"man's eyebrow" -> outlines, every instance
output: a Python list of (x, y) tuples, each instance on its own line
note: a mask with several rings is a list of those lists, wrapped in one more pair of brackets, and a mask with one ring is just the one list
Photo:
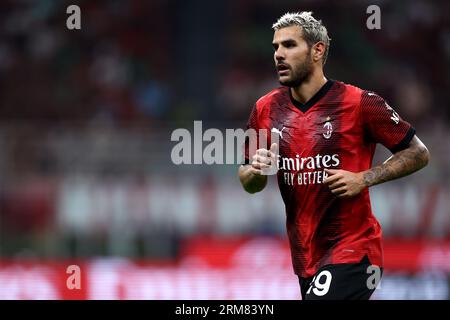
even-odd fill
[(283, 44), (296, 43), (296, 40), (291, 38), (287, 39), (285, 39), (279, 42), (274, 41), (273, 43), (272, 41), (272, 46), (275, 47), (278, 45), (279, 45), (279, 43)]

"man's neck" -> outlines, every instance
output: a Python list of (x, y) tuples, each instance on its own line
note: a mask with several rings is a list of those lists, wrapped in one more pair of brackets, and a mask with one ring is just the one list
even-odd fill
[(322, 87), (327, 81), (325, 77), (322, 72), (315, 74), (313, 73), (309, 79), (305, 81), (299, 86), (290, 88), (292, 96), (295, 100), (303, 104), (304, 104), (314, 96)]

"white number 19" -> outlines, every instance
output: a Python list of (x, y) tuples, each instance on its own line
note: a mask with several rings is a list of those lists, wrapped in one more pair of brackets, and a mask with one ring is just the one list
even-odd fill
[[(318, 275), (314, 277), (306, 294), (310, 294), (311, 289), (312, 289), (314, 294), (318, 296), (323, 296), (328, 293), (332, 279), (332, 276), (330, 272), (326, 270), (321, 271)], [(320, 280), (325, 276), (325, 280), (322, 284)]]

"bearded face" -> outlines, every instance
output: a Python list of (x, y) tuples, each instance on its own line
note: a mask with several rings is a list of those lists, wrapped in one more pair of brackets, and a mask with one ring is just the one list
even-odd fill
[(274, 55), (274, 59), (280, 82), (283, 85), (291, 87), (296, 87), (300, 85), (310, 77), (313, 71), (313, 63), (311, 53), (311, 48), (303, 38), (301, 28), (298, 26), (291, 26), (277, 30), (274, 34), (273, 45), (275, 50)]

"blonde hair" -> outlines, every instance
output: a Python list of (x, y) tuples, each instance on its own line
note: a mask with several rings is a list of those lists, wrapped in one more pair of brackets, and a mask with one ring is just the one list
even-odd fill
[(276, 31), (283, 28), (291, 26), (296, 25), (301, 27), (303, 31), (303, 37), (310, 47), (317, 43), (321, 41), (325, 44), (325, 49), (323, 57), (323, 64), (325, 64), (327, 59), (331, 38), (328, 35), (327, 28), (323, 25), (321, 20), (317, 20), (312, 16), (312, 12), (308, 11), (292, 13), (289, 12), (280, 17), (277, 22), (272, 25), (272, 29)]

